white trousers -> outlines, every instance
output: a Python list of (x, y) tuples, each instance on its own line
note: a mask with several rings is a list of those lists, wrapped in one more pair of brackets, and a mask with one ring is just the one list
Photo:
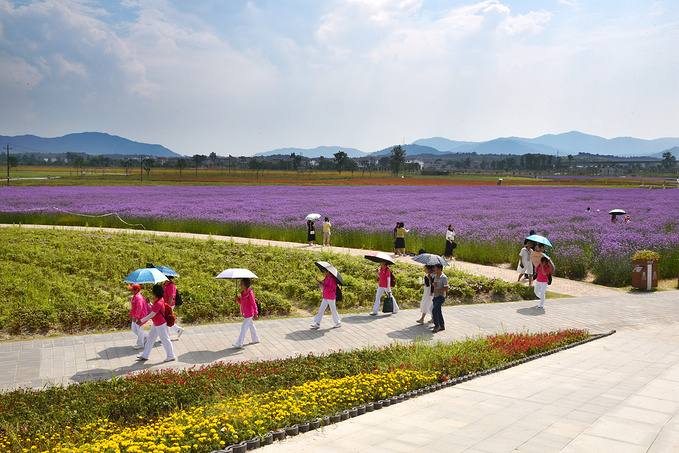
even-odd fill
[(329, 305), (334, 325), (337, 325), (341, 323), (341, 320), (338, 314), (336, 307), (336, 299), (326, 299), (322, 299), (320, 308), (318, 314), (314, 318), (314, 322), (320, 325), (324, 314)]
[(240, 346), (242, 346), (246, 336), (248, 329), (250, 332), (252, 342), (259, 341), (258, 334), (254, 322), (253, 317), (247, 317), (249, 318), (244, 318), (243, 322), (241, 326), (241, 331), (238, 339), (236, 343)]
[(151, 351), (157, 338), (159, 338), (166, 352), (166, 359), (171, 359), (176, 358), (172, 344), (169, 335), (169, 330), (166, 323), (158, 326), (154, 325), (153, 324), (148, 334), (146, 345), (141, 355), (142, 358), (148, 359)]
[[(183, 330), (179, 325), (175, 322), (172, 327), (171, 327), (168, 329), (172, 332), (178, 333)], [(171, 308), (174, 314), (174, 306), (171, 307)]]
[[(372, 313), (378, 313), (381, 300), (381, 298), (384, 292), (391, 294), (391, 288), (380, 287), (379, 286), (376, 295), (376, 297)], [(397, 313), (399, 309), (395, 299), (394, 298), (394, 302), (393, 313)]]
[(137, 336), (137, 341), (136, 346), (144, 346), (144, 338), (146, 337), (146, 333), (144, 329), (143, 325), (139, 325), (135, 322), (131, 322), (131, 329), (133, 333)]
[(548, 283), (546, 282), (536, 282), (534, 288), (534, 292), (536, 296), (540, 299), (539, 307), (542, 308), (544, 305)]

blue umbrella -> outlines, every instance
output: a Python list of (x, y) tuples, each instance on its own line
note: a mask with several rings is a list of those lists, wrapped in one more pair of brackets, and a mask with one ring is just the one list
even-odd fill
[(171, 268), (158, 265), (154, 267), (159, 270), (162, 274), (168, 277), (179, 277), (179, 275), (176, 271)]
[(552, 247), (552, 245), (550, 241), (545, 237), (540, 235), (535, 234), (527, 237), (525, 239), (532, 242), (542, 244), (546, 246)]
[(162, 282), (168, 280), (166, 276), (162, 272), (155, 268), (141, 268), (143, 269), (138, 269), (128, 275), (124, 281), (125, 283), (136, 284), (154, 284)]

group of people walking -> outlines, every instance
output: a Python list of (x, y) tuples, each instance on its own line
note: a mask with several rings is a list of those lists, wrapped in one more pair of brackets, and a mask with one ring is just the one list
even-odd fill
[[(533, 308), (543, 309), (545, 301), (547, 289), (552, 281), (552, 277), (556, 269), (554, 263), (547, 253), (545, 244), (526, 239), (524, 245), (519, 254), (519, 261), (517, 267), (518, 277), (517, 282), (523, 280), (527, 280), (530, 287), (535, 281), (534, 292), (539, 300), (539, 304)], [(535, 232), (531, 231), (531, 237)]]

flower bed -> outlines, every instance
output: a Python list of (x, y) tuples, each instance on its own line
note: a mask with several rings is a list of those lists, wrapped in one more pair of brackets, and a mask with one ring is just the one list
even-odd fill
[[(662, 255), (659, 268), (662, 276), (679, 276), (679, 190), (652, 191), (632, 189), (567, 187), (415, 187), (346, 186), (342, 187), (280, 186), (227, 186), (222, 187), (172, 187), (172, 197), (157, 198), (158, 187), (10, 187), (0, 191), (0, 221), (99, 225), (126, 227), (115, 217), (80, 217), (67, 212), (97, 216), (116, 211), (127, 223), (142, 223), (149, 229), (218, 234), (306, 242), (305, 216), (312, 211), (328, 216), (333, 224), (333, 245), (386, 250), (393, 249), (391, 230), (397, 221), (403, 221), (411, 231), (406, 240), (407, 250), (416, 251), (422, 247), (431, 252), (443, 253), (445, 227), (452, 222), (458, 231), (456, 256), (464, 260), (481, 263), (511, 262), (515, 267), (523, 238), (532, 229), (548, 237), (554, 245), (552, 252), (558, 274), (579, 279), (592, 270), (598, 283), (616, 285), (630, 283), (629, 261), (633, 251), (651, 247)], [(631, 215), (631, 222), (612, 223), (607, 212), (614, 208), (623, 208)], [(376, 203), (386, 207), (376, 211)]]
[(10, 452), (35, 451), (72, 452), (97, 451), (191, 451), (206, 452), (281, 428), (423, 387), (439, 381), (504, 365), (517, 360), (587, 339), (590, 334), (579, 329), (547, 333), (508, 333), (450, 343), (399, 345), (335, 353), (324, 356), (303, 356), (267, 362), (220, 364), (180, 371), (151, 371), (116, 379), (34, 391), (15, 391), (0, 395), (0, 447)]

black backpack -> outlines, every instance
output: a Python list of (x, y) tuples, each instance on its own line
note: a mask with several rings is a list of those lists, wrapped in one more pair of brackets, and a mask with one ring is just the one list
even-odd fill
[(180, 290), (176, 290), (175, 299), (175, 306), (180, 306), (183, 304), (183, 300), (180, 292), (178, 291)]
[(342, 291), (340, 286), (338, 285), (336, 288), (336, 302), (340, 302), (343, 301), (343, 296)]

